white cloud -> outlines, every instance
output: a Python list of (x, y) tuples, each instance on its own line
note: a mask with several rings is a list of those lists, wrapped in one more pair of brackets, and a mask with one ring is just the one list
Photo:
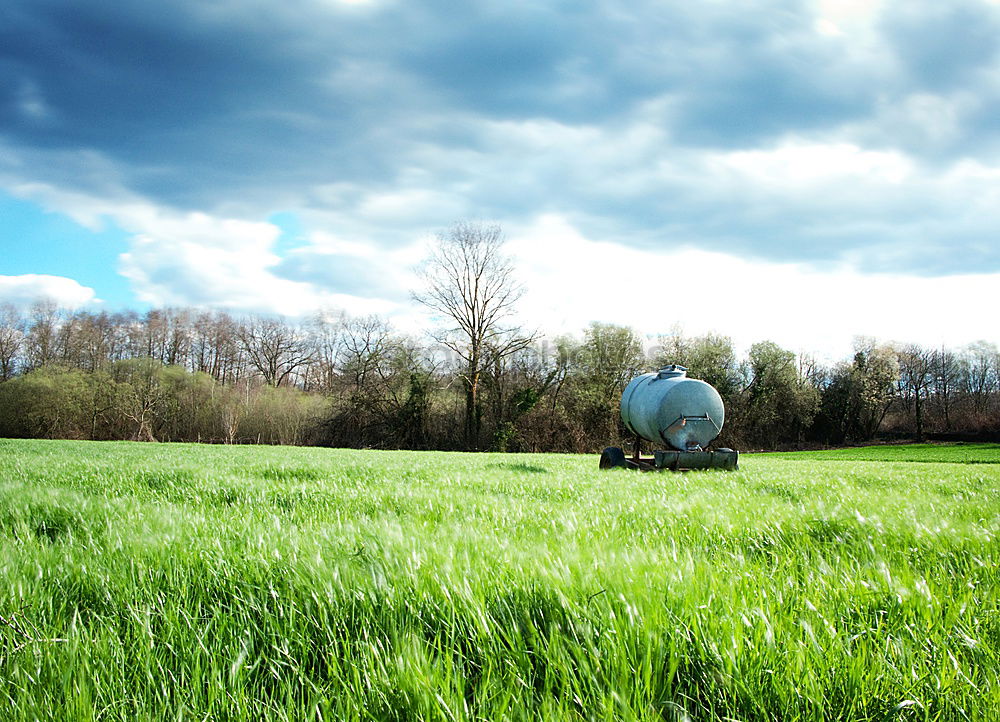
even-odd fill
[(814, 27), (819, 34), (833, 37), (842, 36), (844, 33), (836, 23), (827, 18), (821, 18), (815, 21)]
[(336, 235), (323, 231), (318, 231), (311, 234), (309, 238), (313, 249), (320, 253), (345, 255), (365, 259), (375, 258), (379, 254), (379, 249), (369, 244), (344, 239)]
[(432, 224), (441, 218), (457, 217), (462, 211), (462, 205), (446, 194), (422, 188), (406, 188), (389, 192), (376, 192), (366, 195), (362, 200), (357, 210), (358, 215), (375, 223), (407, 223), (416, 226)]
[(713, 161), (747, 176), (745, 181), (751, 184), (764, 183), (792, 188), (801, 188), (803, 184), (862, 182), (867, 184), (882, 183), (898, 184), (913, 174), (913, 163), (902, 154), (894, 151), (877, 151), (865, 150), (851, 143), (817, 143), (787, 142), (774, 149), (743, 151), (717, 155)]
[(274, 224), (213, 217), (205, 214), (173, 215), (147, 207), (128, 209), (114, 217), (125, 228), (140, 232), (132, 239), (130, 250), (121, 256), (121, 271), (130, 281), (138, 298), (157, 306), (182, 305), (222, 308), (239, 312), (267, 312), (293, 316), (310, 314), (322, 308), (338, 308), (353, 313), (390, 312), (396, 305), (389, 301), (365, 299), (318, 287), (312, 283), (281, 278), (273, 271), (282, 258), (274, 253), (274, 244), (281, 231)]
[(383, 248), (374, 243), (348, 240), (324, 231), (318, 231), (309, 235), (310, 249), (316, 253), (348, 256), (373, 262), (380, 261), (384, 267), (384, 272), (392, 275), (395, 280), (409, 282), (413, 279), (412, 266), (416, 265), (427, 255), (431, 241), (430, 236), (423, 237), (401, 246), (390, 249)]
[(523, 316), (550, 334), (577, 332), (593, 320), (628, 325), (651, 338), (679, 326), (687, 336), (715, 332), (732, 337), (737, 347), (745, 352), (754, 341), (772, 340), (791, 350), (815, 354), (828, 362), (848, 357), (855, 335), (869, 335), (884, 340), (956, 347), (984, 338), (999, 343), (995, 328), (983, 327), (983, 313), (969, 310), (990, 308), (997, 304), (1000, 273), (926, 278), (886, 274), (862, 274), (847, 267), (825, 272), (801, 265), (754, 261), (727, 254), (691, 249), (644, 251), (587, 239), (558, 216), (545, 216), (512, 238), (507, 248), (514, 257), (527, 292), (523, 302)]
[[(69, 191), (47, 184), (22, 183), (11, 186), (15, 194), (66, 214), (80, 224), (95, 231), (103, 228), (109, 220), (131, 235), (128, 251), (120, 255), (118, 272), (127, 278), (137, 299), (155, 306), (189, 306), (301, 316), (329, 307), (360, 315), (371, 313), (390, 314), (398, 309), (398, 302), (384, 299), (362, 298), (309, 282), (284, 279), (275, 271), (282, 258), (274, 250), (282, 229), (272, 223), (233, 218), (202, 212), (178, 212), (159, 206), (136, 194), (117, 188), (103, 196)], [(382, 262), (396, 283), (408, 282), (399, 269), (411, 266), (415, 259), (413, 245), (386, 252), (371, 244), (341, 241), (329, 234), (314, 233), (310, 244), (320, 253), (362, 257)], [(94, 298), (92, 289), (85, 289), (89, 296), (78, 302), (80, 286), (70, 279), (59, 279), (63, 284), (48, 282), (43, 290), (23, 290), (23, 297), (47, 295), (74, 307)], [(27, 276), (14, 278), (57, 278), (49, 276)]]
[(870, 25), (877, 17), (883, 4), (882, 0), (818, 0), (817, 5), (818, 12), (824, 17), (837, 24), (847, 24)]
[(59, 276), (36, 274), (24, 274), (12, 276), (0, 276), (0, 301), (13, 303), (17, 305), (27, 305), (41, 298), (50, 299), (62, 308), (75, 309), (93, 303), (100, 303), (93, 289), (82, 285), (72, 279)]

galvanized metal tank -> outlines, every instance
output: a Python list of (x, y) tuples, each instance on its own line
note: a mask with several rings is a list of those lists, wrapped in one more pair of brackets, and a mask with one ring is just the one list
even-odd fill
[(685, 366), (671, 365), (662, 368), (657, 372), (640, 375), (631, 381), (623, 393), (621, 404), (621, 416), (627, 428), (642, 438), (657, 443), (662, 442), (679, 451), (702, 450), (721, 433), (725, 415), (723, 401), (714, 387), (704, 381), (687, 378)]

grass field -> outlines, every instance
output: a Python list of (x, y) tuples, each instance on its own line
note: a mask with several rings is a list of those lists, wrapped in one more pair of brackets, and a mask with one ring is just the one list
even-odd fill
[(992, 443), (967, 444), (961, 443), (951, 444), (914, 444), (880, 445), (819, 451), (789, 452), (776, 453), (767, 455), (792, 460), (823, 460), (886, 461), (938, 463), (979, 463), (1000, 464), (1000, 444)]
[(1000, 720), (1000, 464), (899, 462), (896, 449), (864, 450), (880, 459), (762, 455), (743, 458), (740, 471), (657, 474), (598, 470), (595, 457), (347, 451), (319, 449), (0, 440), (0, 720), (305, 720)]

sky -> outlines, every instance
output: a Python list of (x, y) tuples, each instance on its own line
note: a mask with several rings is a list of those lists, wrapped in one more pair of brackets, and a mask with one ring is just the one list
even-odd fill
[(444, 2), (437, 0), (117, 0), (5, 0), (0, 6), (0, 300), (24, 304), (44, 295), (69, 308), (120, 310), (179, 305), (301, 317), (323, 310), (386, 314), (402, 331), (417, 332), (436, 322), (410, 299), (419, 284), (414, 272), (436, 234), (463, 220), (501, 223), (524, 292), (519, 313), (523, 325), (547, 334), (578, 333), (591, 321), (629, 325), (651, 340), (664, 333), (729, 335), (741, 350), (762, 339), (830, 360), (848, 357), (855, 336), (950, 347), (1000, 338), (1000, 0), (776, 0), (737, 2), (528, 0)]

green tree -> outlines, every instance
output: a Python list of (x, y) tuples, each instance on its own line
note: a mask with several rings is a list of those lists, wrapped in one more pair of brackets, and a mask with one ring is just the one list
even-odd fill
[(677, 332), (662, 340), (656, 351), (655, 361), (660, 367), (675, 363), (687, 368), (689, 377), (702, 380), (712, 385), (720, 394), (724, 401), (730, 401), (741, 389), (741, 368), (731, 338), (716, 334), (708, 334), (687, 339)]
[(0, 384), (0, 436), (40, 438), (59, 438), (84, 439), (90, 437), (92, 411), (94, 407), (95, 377), (82, 371), (49, 364), (38, 368)]
[(594, 449), (612, 442), (620, 442), (626, 433), (620, 418), (620, 399), (626, 385), (647, 366), (642, 341), (631, 328), (612, 324), (592, 323), (585, 332), (583, 341), (578, 348), (572, 368), (568, 400), (572, 411), (583, 425), (585, 444), (588, 449)]
[(899, 378), (899, 366), (895, 350), (887, 344), (881, 344), (870, 338), (857, 338), (854, 345), (854, 354), (851, 362), (838, 364), (834, 369), (829, 382), (822, 390), (820, 410), (817, 422), (817, 431), (822, 439), (829, 443), (839, 444), (849, 440), (860, 441), (871, 440), (879, 431), (896, 396), (896, 385)]
[(769, 341), (752, 344), (748, 359), (751, 381), (745, 392), (746, 402), (745, 425), (750, 441), (768, 448), (775, 448), (784, 442), (801, 442), (818, 409), (819, 393), (799, 372), (795, 354)]

